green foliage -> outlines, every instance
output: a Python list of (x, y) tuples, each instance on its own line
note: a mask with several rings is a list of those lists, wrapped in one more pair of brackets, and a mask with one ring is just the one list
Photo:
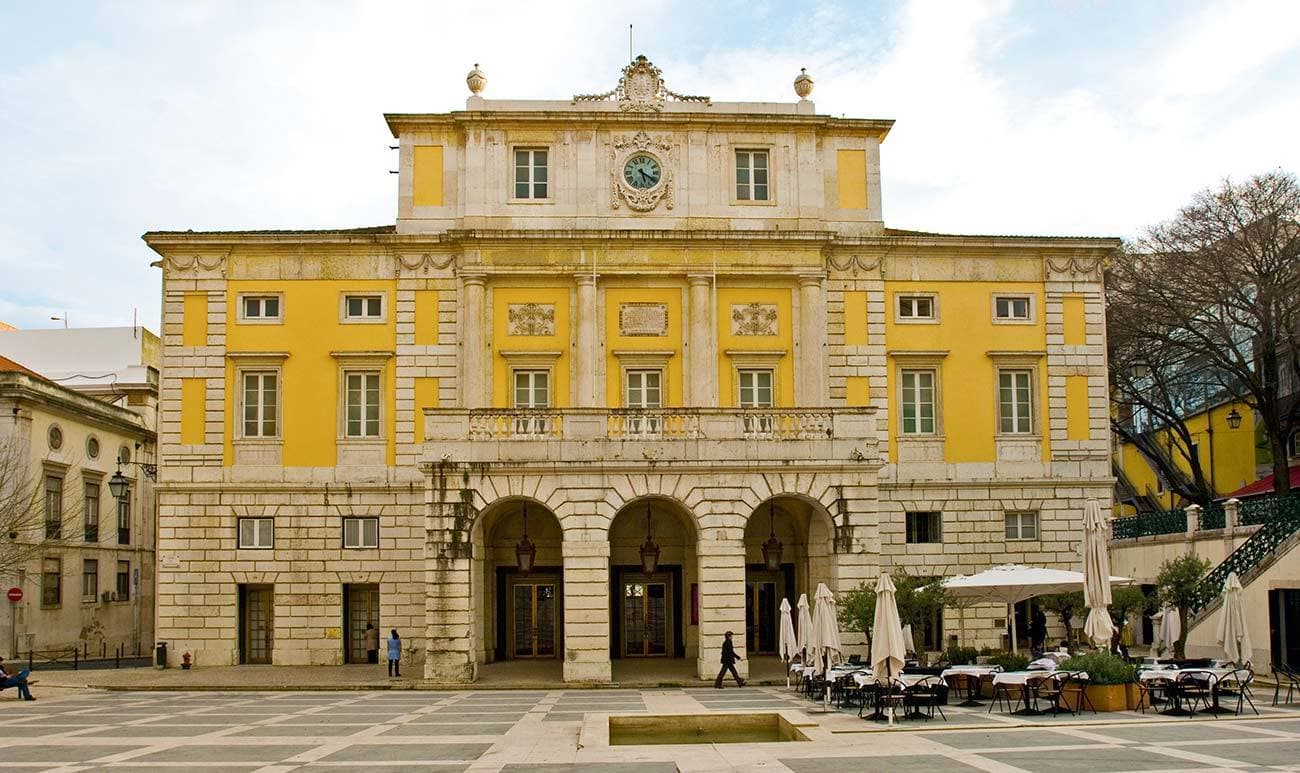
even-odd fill
[(993, 665), (1001, 666), (1004, 671), (1022, 671), (1027, 670), (1030, 662), (1028, 657), (1010, 653), (991, 656), (988, 664)]
[[(896, 589), (895, 598), (901, 625), (912, 625), (914, 636), (919, 636), (924, 622), (934, 611), (943, 607), (947, 600), (947, 592), (935, 578), (909, 574), (905, 570), (892, 575)], [(874, 584), (862, 583), (857, 587), (841, 594), (838, 600), (838, 615), (841, 626), (848, 630), (860, 631), (866, 634), (870, 642), (870, 629), (874, 622), (876, 597)]]
[(1071, 671), (1086, 671), (1089, 676), (1089, 684), (1104, 685), (1128, 684), (1136, 681), (1136, 667), (1117, 655), (1102, 652), (1073, 656), (1061, 665), (1061, 669)]
[(876, 596), (873, 587), (868, 587), (865, 582), (856, 587), (841, 594), (837, 600), (837, 614), (840, 625), (843, 629), (863, 632), (870, 639), (870, 630), (874, 620)]
[(992, 648), (986, 645), (979, 648), (979, 656), (990, 656), (995, 652)]
[(1175, 645), (1175, 658), (1185, 658), (1185, 642), (1188, 632), (1188, 623), (1189, 611), (1197, 596), (1197, 587), (1211, 567), (1211, 563), (1194, 555), (1184, 555), (1163, 563), (1157, 575), (1157, 601), (1162, 606), (1171, 606), (1179, 609), (1181, 634)]
[(1109, 608), (1112, 619), (1116, 626), (1117, 632), (1125, 626), (1131, 614), (1147, 612), (1150, 605), (1150, 598), (1138, 586), (1125, 586), (1112, 589), (1112, 601)]
[(976, 648), (970, 647), (952, 646), (944, 653), (944, 659), (951, 665), (970, 665), (975, 663), (976, 659), (980, 653)]
[(1036, 598), (1036, 603), (1045, 610), (1056, 614), (1065, 630), (1065, 641), (1071, 640), (1072, 622), (1074, 618), (1085, 614), (1084, 598), (1082, 591), (1042, 596)]

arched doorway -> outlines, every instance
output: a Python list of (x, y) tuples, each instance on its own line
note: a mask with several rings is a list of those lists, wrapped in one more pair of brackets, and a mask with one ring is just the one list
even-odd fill
[[(692, 518), (679, 503), (664, 498), (648, 497), (629, 502), (615, 517), (610, 527), (610, 630), (611, 658), (616, 661), (651, 659), (695, 658), (698, 645), (698, 610), (697, 569), (697, 532)], [(649, 547), (654, 558), (644, 553)]]
[(748, 518), (745, 531), (745, 553), (746, 575), (745, 593), (746, 649), (752, 655), (776, 655), (778, 650), (781, 600), (788, 599), (792, 608), (796, 607), (799, 594), (808, 594), (810, 605), (817, 583), (826, 582), (833, 587), (832, 568), (833, 525), (829, 516), (819, 503), (795, 496), (776, 496), (762, 503)]
[(511, 660), (561, 660), (564, 636), (562, 530), (557, 518), (549, 509), (536, 501), (517, 498), (495, 502), (483, 511), (474, 527), (474, 590), (472, 600), (477, 611), (476, 622), (479, 663), (487, 663)]

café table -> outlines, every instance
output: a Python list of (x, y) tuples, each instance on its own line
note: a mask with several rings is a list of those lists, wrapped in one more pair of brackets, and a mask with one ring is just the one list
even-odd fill
[(1137, 676), (1142, 682), (1168, 681), (1166, 689), (1172, 705), (1159, 713), (1170, 716), (1191, 716), (1193, 712), (1183, 707), (1181, 701), (1182, 695), (1178, 685), (1179, 677), (1186, 673), (1205, 674), (1211, 691), (1211, 705), (1204, 713), (1218, 714), (1233, 713), (1233, 710), (1220, 706), (1217, 685), (1218, 680), (1233, 672), (1233, 668), (1194, 668), (1180, 669), (1159, 668), (1142, 670)]
[[(877, 690), (875, 694), (876, 699), (873, 713), (863, 718), (875, 721), (884, 721), (889, 717), (883, 712), (884, 702), (883, 704), (884, 691)], [(901, 684), (906, 688), (914, 685), (927, 677), (927, 675), (902, 673), (892, 677), (891, 683)], [(870, 669), (863, 669), (851, 675), (860, 689), (876, 682)], [(904, 718), (908, 718), (905, 714)]]
[(956, 705), (962, 707), (976, 707), (984, 705), (978, 701), (980, 686), (984, 678), (989, 677), (1001, 671), (1001, 667), (995, 666), (964, 665), (946, 668), (940, 673), (940, 677), (951, 687), (955, 677), (965, 676), (965, 700)]
[(1025, 716), (1037, 716), (1047, 713), (1037, 708), (1033, 693), (1030, 688), (1029, 679), (1050, 677), (1056, 674), (1065, 672), (1054, 670), (1035, 670), (1031, 671), (1001, 672), (993, 675), (993, 683), (995, 688), (1000, 685), (1018, 686), (1021, 691), (1023, 708), (1010, 712), (1014, 715)]

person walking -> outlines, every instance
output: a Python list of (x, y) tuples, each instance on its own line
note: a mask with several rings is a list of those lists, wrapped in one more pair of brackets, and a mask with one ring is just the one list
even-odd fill
[(20, 700), (32, 701), (36, 700), (30, 691), (28, 679), (29, 672), (25, 670), (12, 672), (4, 665), (2, 656), (0, 659), (0, 690), (15, 686)]
[(732, 631), (726, 631), (721, 653), (721, 667), (714, 684), (715, 689), (722, 689), (724, 677), (728, 670), (737, 683), (738, 687), (743, 687), (746, 683), (739, 675), (735, 668), (735, 662), (742, 659), (735, 652), (732, 640), (733, 635)]
[(388, 672), (389, 677), (400, 677), (401, 640), (396, 629), (391, 629), (391, 634), (387, 641), (387, 650)]
[(364, 632), (366, 651), (367, 649), (367, 662), (371, 664), (378, 664), (378, 651), (379, 647), (378, 630), (372, 624), (368, 622)]

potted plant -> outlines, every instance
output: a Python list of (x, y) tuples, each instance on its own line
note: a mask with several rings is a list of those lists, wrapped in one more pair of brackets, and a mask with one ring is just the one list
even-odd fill
[[(1085, 687), (1085, 693), (1090, 704), (1098, 711), (1120, 711), (1136, 708), (1138, 695), (1136, 683), (1136, 667), (1119, 656), (1103, 652), (1073, 656), (1061, 665), (1062, 670), (1087, 672), (1089, 677)], [(1075, 711), (1079, 707), (1068, 704)]]

